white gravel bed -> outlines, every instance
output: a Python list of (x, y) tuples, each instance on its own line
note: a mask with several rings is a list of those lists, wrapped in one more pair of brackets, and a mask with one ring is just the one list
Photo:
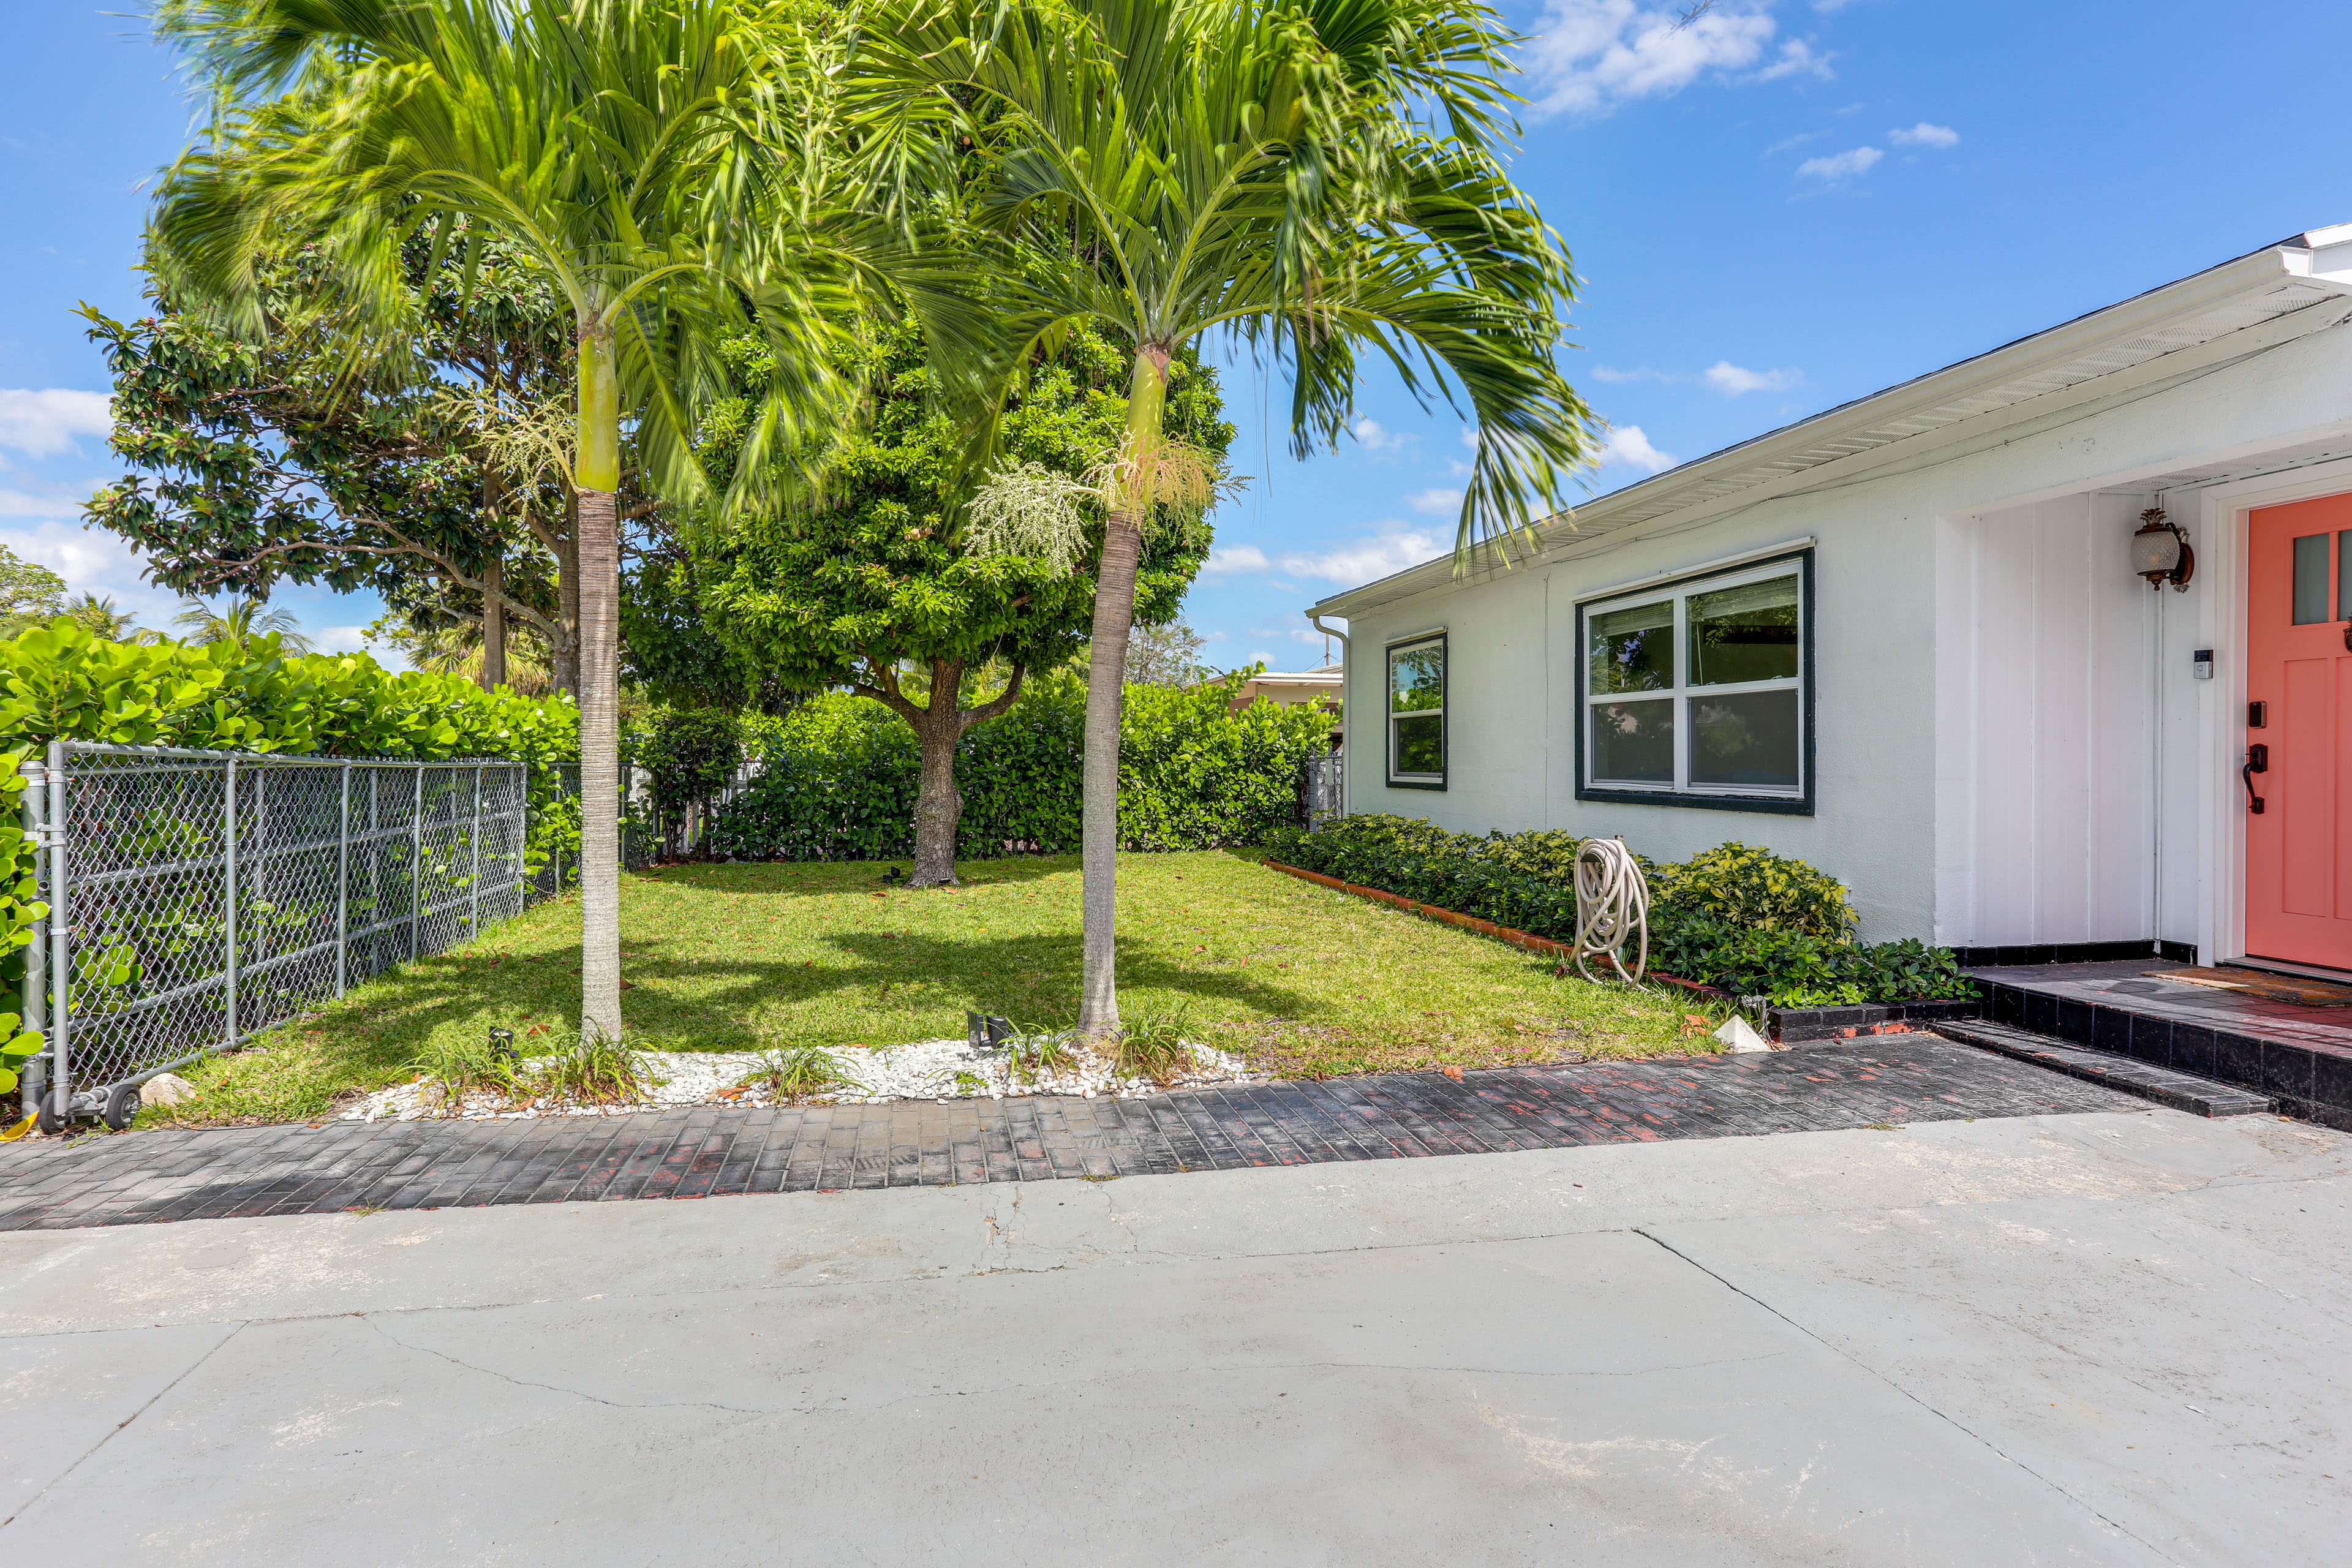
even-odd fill
[[(831, 1049), (852, 1086), (803, 1098), (802, 1103), (883, 1103), (901, 1100), (998, 1099), (1041, 1095), (1139, 1098), (1173, 1087), (1267, 1080), (1240, 1056), (1187, 1041), (1194, 1067), (1164, 1087), (1148, 1079), (1117, 1077), (1110, 1058), (1086, 1047), (1069, 1047), (1076, 1066), (1052, 1077), (1021, 1072), (1009, 1047), (972, 1047), (961, 1038), (940, 1038), (891, 1047), (848, 1047)], [(764, 1105), (775, 1098), (765, 1086), (727, 1093), (762, 1061), (763, 1052), (640, 1052), (655, 1087), (646, 1100), (627, 1104), (583, 1104), (554, 1096), (520, 1103), (491, 1091), (470, 1092), (453, 1114), (463, 1119), (528, 1119), (550, 1116), (607, 1116), (704, 1104)], [(344, 1121), (413, 1120), (453, 1115), (439, 1100), (438, 1091), (421, 1079), (371, 1093), (341, 1114)]]

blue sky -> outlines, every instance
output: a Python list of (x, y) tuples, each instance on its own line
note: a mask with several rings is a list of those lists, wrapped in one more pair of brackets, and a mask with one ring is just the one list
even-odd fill
[[(1571, 249), (1585, 285), (1563, 363), (1612, 428), (1610, 458), (1589, 480), (1601, 491), (2313, 226), (2352, 219), (2352, 187), (2334, 131), (2352, 7), (2307, 0), (2265, 7), (2262, 28), (2220, 26), (2213, 7), (2178, 3), (1961, 4), (1957, 0), (1732, 0), (1677, 29), (1673, 0), (1547, 0), (1506, 10), (1530, 35), (1518, 87), (1530, 102), (1517, 174)], [(102, 440), (104, 368), (71, 310), (83, 299), (115, 315), (139, 309), (132, 263), (147, 180), (184, 141), (192, 109), (135, 22), (70, 0), (16, 0), (0, 82), (0, 184), (11, 221), (0, 257), (0, 542), (163, 621), (172, 608), (118, 541), (78, 527), (78, 501), (112, 471)], [(1286, 389), (1237, 362), (1224, 382), (1249, 493), (1218, 516), (1218, 552), (1186, 608), (1215, 663), (1313, 664), (1323, 647), (1297, 613), (1314, 599), (1448, 549), (1464, 449), (1460, 417), (1421, 409), (1385, 379), (1364, 388), (1355, 442), (1302, 464), (1286, 455)], [(351, 647), (379, 608), (371, 598), (286, 589), (278, 596), (327, 647)]]

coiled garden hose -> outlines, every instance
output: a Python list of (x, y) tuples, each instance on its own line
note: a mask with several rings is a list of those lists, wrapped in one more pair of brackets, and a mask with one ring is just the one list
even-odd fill
[[(1606, 957), (1619, 978), (1636, 985), (1646, 969), (1649, 891), (1641, 867), (1621, 838), (1591, 837), (1581, 842), (1574, 868), (1577, 916), (1574, 961), (1580, 975), (1593, 980), (1586, 965), (1587, 957)], [(1636, 942), (1636, 955), (1630, 973), (1623, 961), (1622, 952), (1629, 942)]]

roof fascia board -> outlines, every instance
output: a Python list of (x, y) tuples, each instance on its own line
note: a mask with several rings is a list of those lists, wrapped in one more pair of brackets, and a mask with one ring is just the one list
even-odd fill
[[(1761, 448), (1823, 446), (1850, 431), (1889, 423), (2082, 357), (2109, 343), (2143, 334), (2168, 319), (2200, 315), (2263, 283), (2282, 282), (2290, 275), (2274, 249), (2238, 260), (1825, 412), (1614, 492), (1584, 510), (1587, 513), (1628, 501), (1671, 480), (1704, 479), (1727, 468), (1746, 468), (1765, 458)], [(2042, 402), (2037, 396), (1958, 423), (1975, 426)], [(2341, 290), (2348, 286), (2325, 278), (2314, 279)], [(1886, 445), (1905, 445), (1920, 438), (1913, 436)], [(2103, 375), (2083, 384), (2095, 385), (2111, 379)]]
[[(1539, 548), (1538, 563), (1561, 559), (1608, 531), (1607, 516), (1636, 500), (1647, 501), (1664, 482), (1702, 483), (1727, 468), (1746, 468), (1767, 459), (1766, 445), (1803, 448), (1832, 442), (1841, 432), (1893, 422), (1910, 411), (1946, 404), (1983, 387), (2014, 381), (2043, 364), (2074, 360), (2105, 342), (2138, 335), (2164, 318), (2201, 314), (2263, 283), (2305, 277), (2352, 295), (2352, 270), (2338, 279), (2290, 271), (2283, 258), (2315, 254), (2272, 247), (2020, 342), (1758, 437), (1617, 491), (1570, 514), (1588, 525)], [(2318, 304), (1988, 413), (1805, 468), (1641, 522), (1683, 524), (1812, 487), (1828, 479), (1845, 483), (1873, 468), (1940, 451), (1944, 460), (1965, 454), (1947, 450), (1963, 440), (1987, 446), (2019, 437), (2022, 426), (2050, 423), (2084, 405), (2257, 353), (2336, 323), (2336, 314)], [(1345, 616), (1347, 602), (1383, 603), (1453, 582), (1476, 581), (1509, 569), (1490, 557), (1457, 575), (1452, 556), (1443, 556), (1319, 601), (1308, 613)], [(2352, 226), (2345, 226), (2345, 260), (2352, 264)], [(2054, 346), (2050, 340), (2096, 324)], [(2031, 345), (2036, 353), (2006, 357)]]
[[(1935, 466), (2032, 436), (2079, 418), (2084, 405), (2137, 394), (2146, 395), (2341, 323), (2344, 312), (2317, 304), (2274, 320), (2017, 405), (2013, 408), (2032, 417), (1983, 424), (1974, 419), (1835, 459), (1638, 523), (1686, 523), (1767, 500), (1803, 495), (1824, 488), (1840, 488), (1866, 479)], [(1547, 560), (1571, 556), (1583, 541), (1608, 537), (1610, 531), (1580, 533), (1547, 547)]]

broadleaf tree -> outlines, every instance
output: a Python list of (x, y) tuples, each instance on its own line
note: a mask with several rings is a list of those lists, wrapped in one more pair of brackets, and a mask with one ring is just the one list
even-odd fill
[(1575, 279), (1566, 250), (1501, 163), (1514, 131), (1505, 78), (1518, 37), (1478, 0), (935, 0), (868, 44), (860, 89), (906, 189), (935, 188), (938, 140), (908, 128), (952, 123), (990, 173), (976, 213), (1013, 251), (1051, 262), (1002, 267), (1030, 296), (994, 318), (1000, 331), (1044, 342), (1087, 322), (1119, 342), (1130, 357), (1127, 426), (1110, 484), (1093, 614), (1084, 776), (1084, 959), (1079, 1027), (1096, 1037), (1118, 1029), (1115, 969), (1117, 795), (1121, 680), (1147, 518), (1195, 473), (1164, 423), (1170, 364), (1212, 340), (1250, 350), (1290, 382), (1289, 434), (1301, 456), (1345, 436), (1370, 357), (1425, 403), (1441, 399), (1475, 422), (1476, 447), (1458, 521), (1457, 562), (1522, 542), (1596, 448), (1590, 414), (1556, 363)]
[[(962, 798), (953, 779), (957, 746), (971, 730), (1010, 709), (1031, 674), (1066, 662), (1083, 644), (1092, 618), (1091, 560), (1104, 533), (1100, 507), (1077, 520), (1087, 535), (1059, 559), (1034, 551), (975, 549), (969, 507), (981, 479), (970, 460), (974, 433), (937, 396), (920, 324), (903, 320), (880, 323), (855, 372), (870, 389), (866, 417), (827, 453), (824, 482), (811, 503), (744, 523), (698, 562), (705, 621), (769, 679), (806, 691), (843, 686), (887, 705), (914, 730), (921, 752), (912, 885), (951, 884)], [(1091, 325), (1080, 324), (1019, 368), (983, 443), (1000, 467), (1079, 492), (1122, 437), (1127, 355)], [(1136, 564), (1137, 612), (1149, 624), (1171, 619), (1208, 552), (1208, 528), (1195, 514), (1160, 518)], [(1166, 427), (1220, 462), (1232, 438), (1212, 371), (1185, 353), (1171, 360)], [(724, 442), (724, 411), (712, 423)]]
[(434, 256), (429, 237), (412, 235), (398, 258), (407, 331), (384, 333), (363, 362), (353, 363), (354, 313), (336, 290), (331, 260), (314, 245), (288, 245), (256, 261), (249, 291), (259, 331), (228, 331), (169, 282), (165, 265), (150, 267), (151, 314), (127, 321), (82, 307), (113, 375), (111, 447), (133, 470), (94, 494), (86, 520), (121, 535), (145, 555), (156, 581), (182, 593), (268, 595), (279, 582), (377, 592), (420, 624), (469, 622), (481, 627), (481, 684), (492, 689), (504, 679), (508, 626), (527, 626), (548, 647), (562, 687), (573, 685), (577, 630), (575, 511), (562, 467), (531, 453), (520, 427), (569, 412), (573, 338), (563, 301), (523, 256), (493, 243), (466, 276), (457, 255)]

